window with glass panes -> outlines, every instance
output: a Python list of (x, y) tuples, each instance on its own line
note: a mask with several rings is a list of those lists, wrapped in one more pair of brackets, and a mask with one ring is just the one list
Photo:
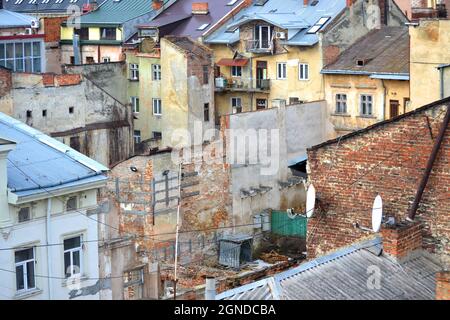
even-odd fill
[(343, 113), (343, 114), (347, 113), (347, 95), (345, 94), (336, 94), (336, 113)]
[(0, 43), (0, 66), (5, 67), (17, 72), (29, 72), (38, 73), (42, 72), (42, 53), (41, 55), (42, 47), (42, 42), (38, 41), (30, 41), (26, 42), (4, 42)]
[(82, 258), (83, 260), (82, 253), (82, 236), (75, 236), (77, 237), (69, 238), (64, 240), (64, 264), (65, 270), (64, 270), (66, 278), (82, 273)]
[(360, 111), (361, 115), (367, 116), (371, 116), (372, 114), (373, 99), (372, 95), (361, 95), (360, 98)]
[(35, 257), (34, 248), (24, 249), (26, 250), (15, 251), (15, 265), (16, 283), (16, 287), (17, 291), (25, 291), (33, 289), (36, 287), (35, 278)]
[(161, 65), (157, 64), (153, 64), (152, 67), (153, 80), (161, 80)]

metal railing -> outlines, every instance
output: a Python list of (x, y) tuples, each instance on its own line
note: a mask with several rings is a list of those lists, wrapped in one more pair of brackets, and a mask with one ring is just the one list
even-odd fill
[(256, 40), (246, 40), (246, 51), (258, 53), (259, 52), (272, 52), (273, 48), (273, 41), (268, 40), (264, 41)]

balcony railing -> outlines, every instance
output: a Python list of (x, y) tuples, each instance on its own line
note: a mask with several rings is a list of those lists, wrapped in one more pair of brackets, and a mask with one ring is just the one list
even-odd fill
[(238, 80), (229, 80), (223, 77), (215, 78), (215, 86), (217, 91), (226, 91), (224, 90), (233, 91), (266, 91), (270, 90), (270, 79), (252, 79), (252, 81)]
[(273, 52), (273, 41), (268, 41), (270, 40), (265, 41), (253, 40), (247, 40), (246, 43), (246, 50), (247, 52), (260, 53), (269, 53)]

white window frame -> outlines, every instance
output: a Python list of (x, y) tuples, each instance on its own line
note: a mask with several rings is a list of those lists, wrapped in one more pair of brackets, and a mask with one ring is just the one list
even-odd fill
[(279, 80), (283, 80), (287, 79), (287, 63), (285, 62), (278, 62), (277, 65), (277, 79)]
[[(241, 113), (242, 111), (242, 98), (240, 97), (231, 97), (230, 99), (230, 103), (232, 108), (232, 112), (233, 114), (237, 113)], [(237, 108), (240, 108), (240, 112), (237, 112)], [(239, 104), (235, 103), (237, 104), (233, 103), (236, 102), (239, 101)]]
[[(64, 238), (63, 242), (63, 244), (65, 240), (67, 240), (79, 237), (80, 239), (80, 246), (78, 247), (73, 248), (69, 249), (64, 249), (64, 246), (63, 249), (63, 256), (64, 276), (68, 279), (77, 275), (82, 275), (84, 270), (83, 265), (83, 235), (79, 234), (81, 235), (76, 235)], [(78, 273), (74, 273), (73, 262), (73, 256), (74, 252), (79, 252), (80, 262), (80, 269)], [(69, 252), (70, 260), (70, 268), (71, 268), (69, 278), (67, 275), (67, 270), (65, 270), (65, 254)]]
[[(374, 100), (374, 96), (371, 94), (360, 94), (359, 101), (360, 115), (368, 117), (373, 116), (373, 110)], [(366, 110), (368, 110), (369, 105), (370, 107), (370, 113), (364, 113), (363, 110), (364, 112), (363, 104), (367, 105), (366, 106)], [(370, 97), (370, 102), (367, 101), (367, 97)], [(363, 97), (366, 97), (366, 101), (363, 101)]]
[[(271, 32), (272, 30), (270, 25), (257, 25), (254, 27), (259, 29), (259, 35), (258, 39), (254, 39), (258, 41), (258, 49), (270, 49), (271, 47)], [(262, 46), (263, 42), (263, 34), (262, 30), (263, 28), (267, 28), (268, 29), (268, 33), (267, 40), (268, 46), (267, 48)]]
[(129, 64), (130, 76), (130, 80), (133, 80), (138, 81), (139, 79), (139, 65), (137, 64), (131, 63)]
[(132, 106), (132, 112), (138, 114), (140, 111), (140, 102), (139, 97), (133, 96), (130, 97), (130, 102)]
[[(24, 72), (35, 73), (44, 72), (45, 64), (44, 66), (45, 59), (44, 52), (44, 45), (42, 40), (31, 39), (29, 40), (23, 39), (25, 40), (12, 40), (0, 41), (0, 50), (4, 51), (0, 55), (0, 66), (5, 66), (6, 68), (10, 68), (14, 71), (19, 72)], [(12, 45), (12, 56), (7, 58), (7, 46)], [(25, 46), (30, 45), (29, 54), (26, 54)], [(39, 52), (35, 52), (34, 44), (38, 45), (38, 49), (36, 48)], [(20, 44), (21, 47), (20, 51), (17, 50)], [(29, 68), (27, 69), (26, 67), (28, 62)], [(21, 56), (18, 57), (19, 51)], [(36, 65), (34, 64), (36, 59)]]
[(134, 131), (133, 135), (135, 144), (139, 144), (142, 140), (141, 139), (142, 135), (141, 137), (141, 131), (139, 130), (134, 130)]
[(159, 64), (152, 64), (152, 79), (156, 81), (160, 81), (161, 79), (161, 65)]
[[(17, 293), (21, 293), (36, 289), (36, 254), (34, 246), (33, 248), (24, 249), (20, 250), (16, 250), (14, 253), (27, 250), (32, 249), (33, 254), (33, 258), (31, 259), (26, 260), (18, 262), (17, 261), (16, 263), (14, 259), (15, 264), (16, 284), (17, 282), (17, 278), (18, 274), (16, 270), (17, 270), (18, 266), (23, 268), (23, 277), (24, 289), (20, 289), (16, 288)], [(34, 283), (34, 287), (29, 287), (28, 284), (27, 278), (28, 272), (28, 268), (27, 264), (30, 262), (33, 262)]]
[[(347, 100), (348, 102), (347, 97), (348, 97), (347, 93), (336, 93), (335, 96), (335, 113), (338, 114), (347, 114), (347, 105), (348, 107)], [(343, 96), (345, 96), (345, 99), (343, 99)], [(343, 107), (342, 104), (345, 103), (345, 104)], [(340, 111), (343, 109), (345, 111)], [(340, 96), (339, 100), (338, 97), (338, 96)]]
[[(159, 98), (153, 98), (152, 101), (152, 107), (153, 115), (160, 116), (162, 115), (162, 100)], [(159, 104), (158, 102), (159, 100)]]
[(242, 75), (242, 66), (231, 66), (231, 76), (234, 77), (241, 77)]
[[(300, 81), (309, 81), (309, 64), (307, 63), (299, 63), (298, 70), (298, 77)], [(306, 78), (305, 76), (306, 74)]]

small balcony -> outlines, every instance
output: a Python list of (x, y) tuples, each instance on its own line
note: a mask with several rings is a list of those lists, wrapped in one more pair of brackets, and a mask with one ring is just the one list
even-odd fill
[(266, 92), (270, 91), (270, 86), (271, 84), (270, 79), (252, 79), (250, 82), (250, 78), (248, 81), (242, 80), (227, 79), (223, 77), (215, 78), (215, 91), (218, 92), (232, 91), (233, 92)]
[(246, 50), (247, 52), (258, 53), (273, 53), (274, 44), (273, 41), (268, 41), (270, 40), (265, 41), (255, 40), (247, 40), (246, 43)]

